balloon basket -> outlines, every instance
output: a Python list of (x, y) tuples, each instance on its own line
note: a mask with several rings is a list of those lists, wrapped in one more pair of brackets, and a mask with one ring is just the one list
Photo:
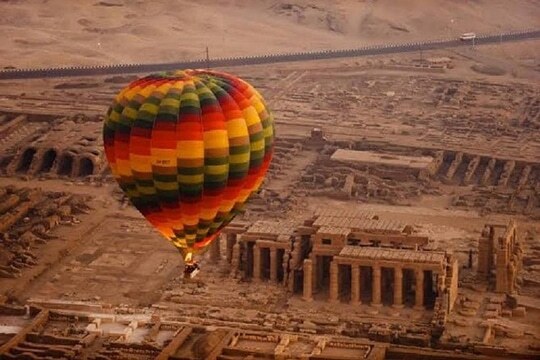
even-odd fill
[(184, 278), (187, 279), (192, 279), (200, 272), (200, 268), (198, 264), (194, 263), (192, 264), (186, 264), (184, 270)]

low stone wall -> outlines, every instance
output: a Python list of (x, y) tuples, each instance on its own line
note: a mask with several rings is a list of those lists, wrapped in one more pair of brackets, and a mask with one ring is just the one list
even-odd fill
[(49, 310), (42, 310), (32, 321), (32, 322), (28, 325), (21, 331), (7, 342), (4, 345), (0, 346), (0, 354), (6, 353), (12, 348), (16, 346), (21, 342), (25, 340), (27, 335), (34, 329), (44, 325), (48, 320), (49, 314)]

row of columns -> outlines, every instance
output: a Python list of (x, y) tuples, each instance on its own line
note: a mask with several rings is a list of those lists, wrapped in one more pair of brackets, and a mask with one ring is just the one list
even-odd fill
[[(253, 279), (257, 280), (261, 279), (261, 247), (256, 244), (253, 247)], [(277, 252), (277, 248), (273, 247), (269, 247), (270, 255), (270, 281), (277, 281), (278, 275)]]
[(221, 258), (221, 246), (222, 236), (225, 236), (226, 246), (225, 256), (228, 263), (238, 262), (237, 258), (239, 253), (239, 244), (237, 241), (237, 234), (233, 233), (227, 233), (225, 234), (220, 234), (215, 240), (211, 242), (209, 251), (210, 253), (210, 258), (212, 262), (217, 263)]
[[(371, 306), (377, 307), (382, 306), (381, 297), (382, 277), (381, 266), (377, 265), (372, 265), (372, 295)], [(394, 284), (393, 307), (399, 308), (403, 307), (403, 267), (394, 267)], [(336, 261), (332, 261), (330, 265), (330, 269), (329, 302), (339, 302), (339, 265)], [(361, 276), (360, 265), (351, 265), (351, 304), (356, 305), (361, 304), (360, 296), (361, 292), (360, 282)], [(313, 264), (311, 259), (304, 260), (304, 280), (303, 278), (304, 291), (303, 296), (306, 301), (312, 301), (313, 297)], [(424, 271), (421, 269), (415, 269), (415, 308), (423, 308), (424, 304)]]
[[(240, 259), (240, 244), (237, 240), (237, 234), (229, 233), (226, 236), (226, 259), (231, 265), (233, 269), (238, 268)], [(258, 280), (262, 278), (261, 255), (262, 247), (255, 242), (253, 250), (252, 276), (254, 280)], [(270, 273), (269, 277), (271, 281), (278, 281), (278, 248), (274, 247), (268, 247), (270, 258)], [(221, 257), (220, 243), (220, 239), (217, 239), (210, 244), (210, 257), (213, 262), (218, 262)], [(285, 275), (289, 257), (285, 251), (283, 255), (283, 261), (282, 265)], [(283, 282), (286, 283), (286, 276), (284, 276)]]
[(232, 262), (233, 254), (233, 247), (238, 244), (237, 243), (237, 234), (231, 233), (227, 233), (226, 236), (226, 258), (227, 262), (231, 263)]

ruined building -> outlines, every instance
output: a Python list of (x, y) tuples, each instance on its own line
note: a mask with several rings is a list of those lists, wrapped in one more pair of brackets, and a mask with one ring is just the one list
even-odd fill
[(478, 275), (480, 279), (494, 282), (495, 291), (501, 293), (516, 293), (517, 275), (522, 265), (522, 249), (518, 238), (516, 221), (511, 220), (508, 225), (486, 224), (479, 239), (478, 252)]
[(28, 122), (27, 115), (8, 115), (0, 115), (6, 118), (0, 127), (0, 135), (5, 135), (0, 144), (0, 171), (5, 171), (8, 175), (49, 176), (82, 177), (104, 173), (107, 169), (104, 160), (101, 135), (101, 122), (81, 121), (75, 118), (71, 119), (65, 118)]
[[(382, 306), (425, 308), (429, 309), (440, 308), (444, 303), (443, 311), (450, 312), (457, 296), (458, 272), (457, 260), (445, 252), (425, 250), (429, 238), (415, 235), (411, 226), (380, 219), (373, 213), (356, 211), (330, 211), (321, 209), (311, 218), (300, 223), (293, 220), (257, 221), (253, 225), (237, 224), (227, 229), (227, 259), (232, 263), (234, 272), (254, 281), (265, 280), (281, 283), (295, 293), (301, 293), (307, 302), (314, 299), (355, 304), (368, 304), (375, 308)], [(219, 241), (213, 245), (213, 255), (218, 253)]]
[(0, 349), (1, 359), (76, 359), (83, 358), (92, 360), (134, 359), (183, 360), (207, 359), (212, 360), (272, 359), (282, 360), (296, 358), (357, 360), (355, 359), (383, 360), (389, 346), (364, 339), (345, 339), (335, 336), (317, 336), (306, 334), (291, 334), (275, 332), (199, 326), (177, 321), (166, 315), (138, 313), (130, 315), (117, 315), (109, 307), (65, 302), (62, 310), (44, 309), (34, 306), (19, 307), (0, 304)]

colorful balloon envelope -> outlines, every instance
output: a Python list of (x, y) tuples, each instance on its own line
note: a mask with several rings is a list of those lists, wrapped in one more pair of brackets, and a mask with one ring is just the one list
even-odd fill
[(153, 74), (135, 81), (119, 92), (108, 111), (103, 130), (105, 152), (113, 174), (120, 186), (132, 203), (156, 229), (179, 249), (186, 263), (192, 263), (193, 254), (200, 252), (216, 239), (222, 229), (242, 210), (248, 197), (259, 188), (271, 161), (274, 137), (273, 118), (262, 97), (249, 83), (227, 73), (205, 70), (185, 70)]

